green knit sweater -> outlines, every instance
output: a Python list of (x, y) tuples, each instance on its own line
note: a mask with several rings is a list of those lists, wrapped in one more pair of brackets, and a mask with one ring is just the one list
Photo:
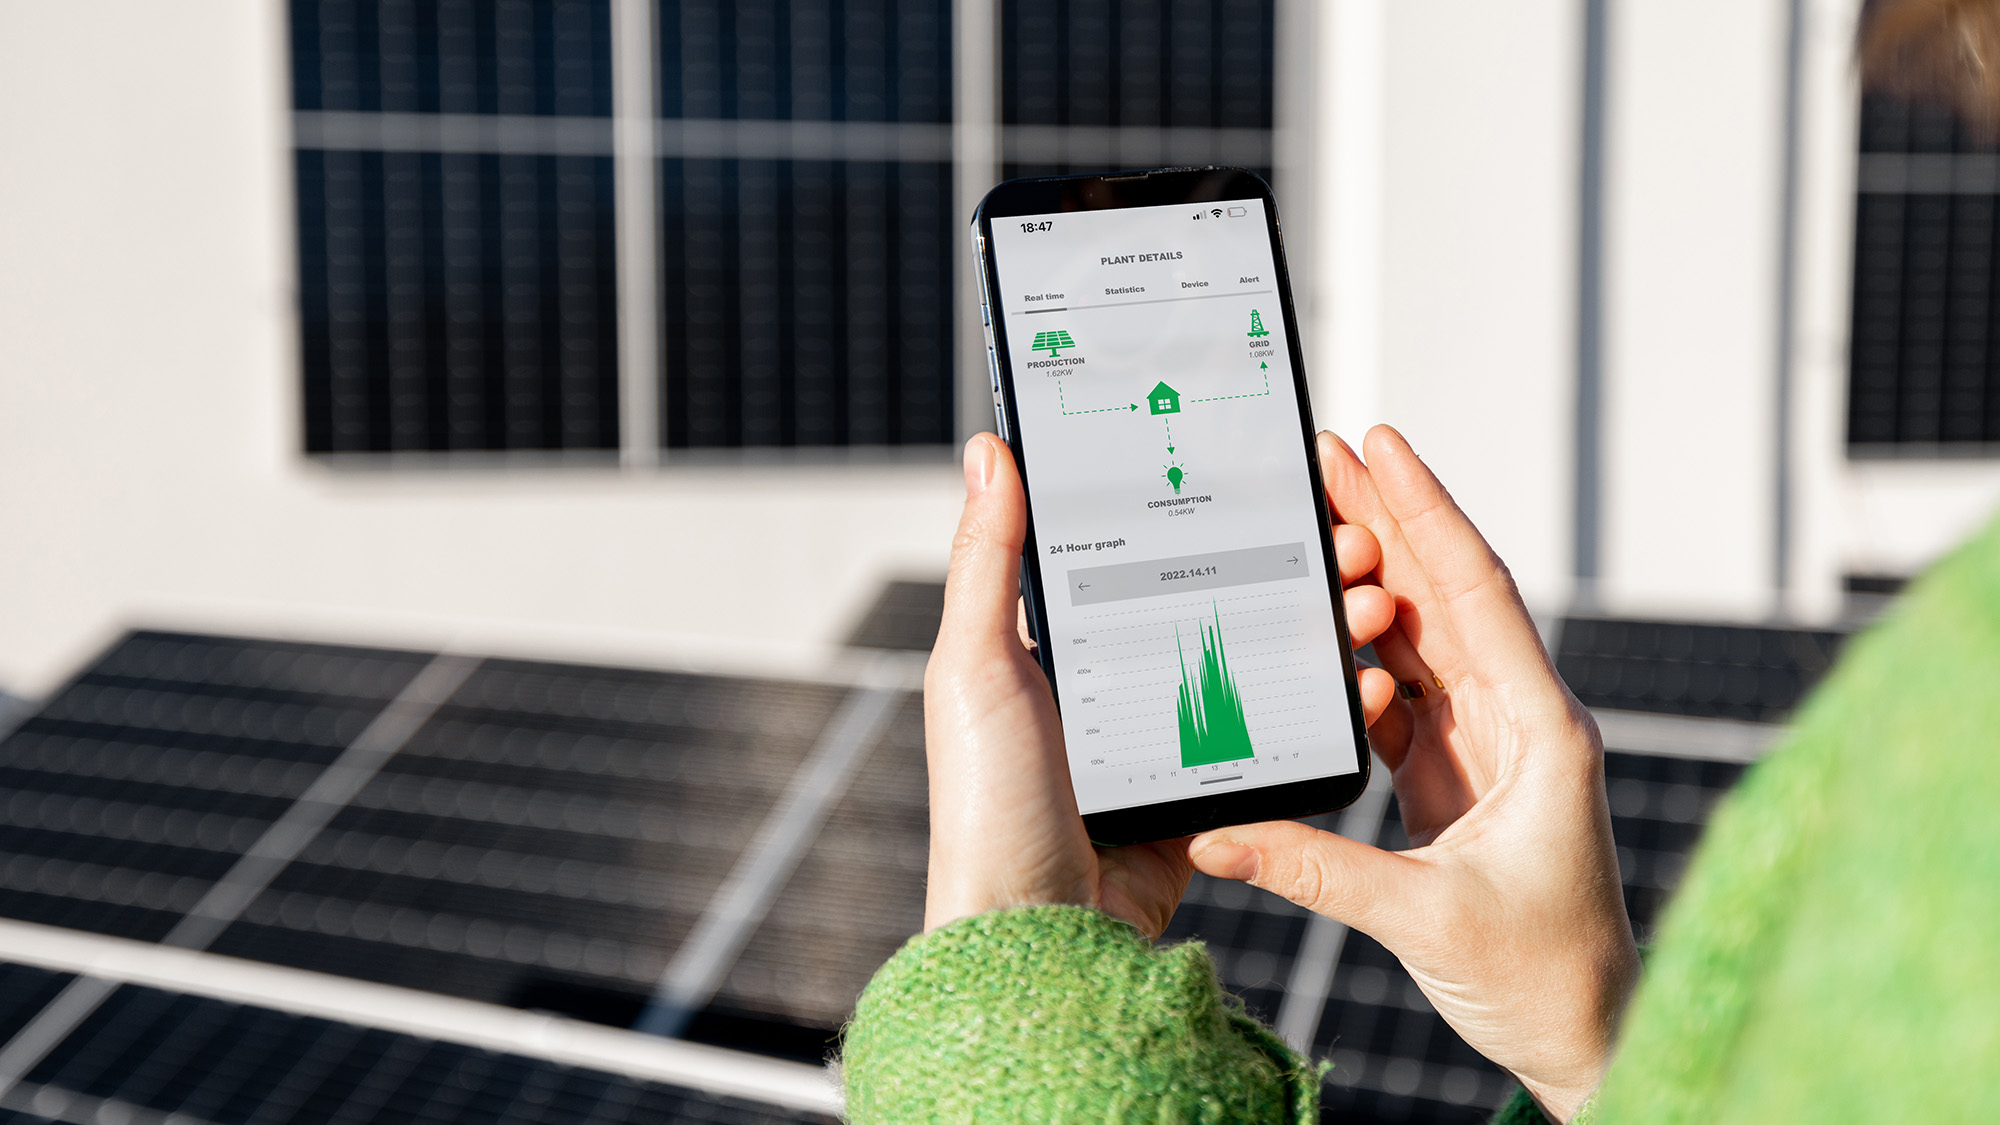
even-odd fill
[[(1887, 620), (1854, 641), (1842, 664), (1802, 710), (1792, 737), (1751, 772), (1718, 811), (1668, 912), (1622, 1031), (1619, 1053), (1591, 1112), (1592, 1123), (2000, 1121), (2000, 524), (1922, 580)], [(1232, 1006), (1197, 944), (1154, 948), (1129, 927), (1083, 908), (1042, 907), (984, 914), (913, 940), (880, 971), (859, 1002), (844, 1048), (849, 1117), (855, 1122), (985, 1121), (1296, 1122), (1316, 1120), (1319, 1073)], [(1505, 1116), (1526, 1121), (1533, 1110), (1518, 1101)]]
[(1199, 944), (1155, 948), (1129, 925), (1078, 907), (1038, 907), (994, 912), (958, 922), (912, 941), (877, 973), (860, 1000), (845, 1039), (844, 1071), (851, 1122), (1144, 1122), (1165, 1125), (1264, 1122), (1304, 1125), (1317, 1120), (1319, 1071), (1296, 1057), (1273, 1034), (1232, 1006)]

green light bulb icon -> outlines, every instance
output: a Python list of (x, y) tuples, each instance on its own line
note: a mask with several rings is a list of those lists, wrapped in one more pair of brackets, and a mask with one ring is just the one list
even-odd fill
[(1165, 475), (1172, 487), (1176, 495), (1180, 495), (1182, 482), (1186, 478), (1183, 469), (1177, 465), (1169, 466)]

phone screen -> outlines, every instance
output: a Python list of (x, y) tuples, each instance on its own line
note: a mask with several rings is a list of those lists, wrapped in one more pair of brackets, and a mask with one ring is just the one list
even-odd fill
[(1076, 798), (1085, 814), (1356, 772), (1360, 769), (1322, 538), (1265, 204), (1254, 199), (994, 218), (990, 228), (998, 288), (989, 296), (1006, 338), (1047, 631)]

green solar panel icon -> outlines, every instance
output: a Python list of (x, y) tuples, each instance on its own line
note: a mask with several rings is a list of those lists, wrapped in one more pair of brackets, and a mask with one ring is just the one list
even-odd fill
[(1031, 347), (1032, 351), (1048, 350), (1052, 358), (1058, 355), (1062, 349), (1076, 347), (1075, 343), (1067, 331), (1057, 330), (1036, 333)]

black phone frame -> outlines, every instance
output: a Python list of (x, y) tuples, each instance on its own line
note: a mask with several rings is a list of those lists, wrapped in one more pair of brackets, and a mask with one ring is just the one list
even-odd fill
[(1311, 816), (1344, 808), (1366, 789), (1372, 768), (1339, 570), (1332, 543), (1332, 515), (1322, 481), (1299, 333), (1274, 195), (1264, 179), (1243, 168), (1208, 166), (1011, 180), (992, 188), (975, 210), (971, 230), (997, 422), (1015, 457), (1030, 499), (1020, 581), (1031, 638), (1059, 709), (1061, 701), (1041, 580), (1032, 501), (1031, 469), (1022, 443), (1006, 332), (990, 294), (998, 290), (997, 264), (989, 250), (994, 219), (1120, 208), (1219, 203), (1236, 199), (1263, 202), (1300, 416), (1300, 429), (1320, 533), (1322, 569), (1328, 581), (1359, 768), (1357, 772), (1084, 814), (1083, 821), (1093, 843), (1115, 846), (1175, 838), (1233, 824)]

